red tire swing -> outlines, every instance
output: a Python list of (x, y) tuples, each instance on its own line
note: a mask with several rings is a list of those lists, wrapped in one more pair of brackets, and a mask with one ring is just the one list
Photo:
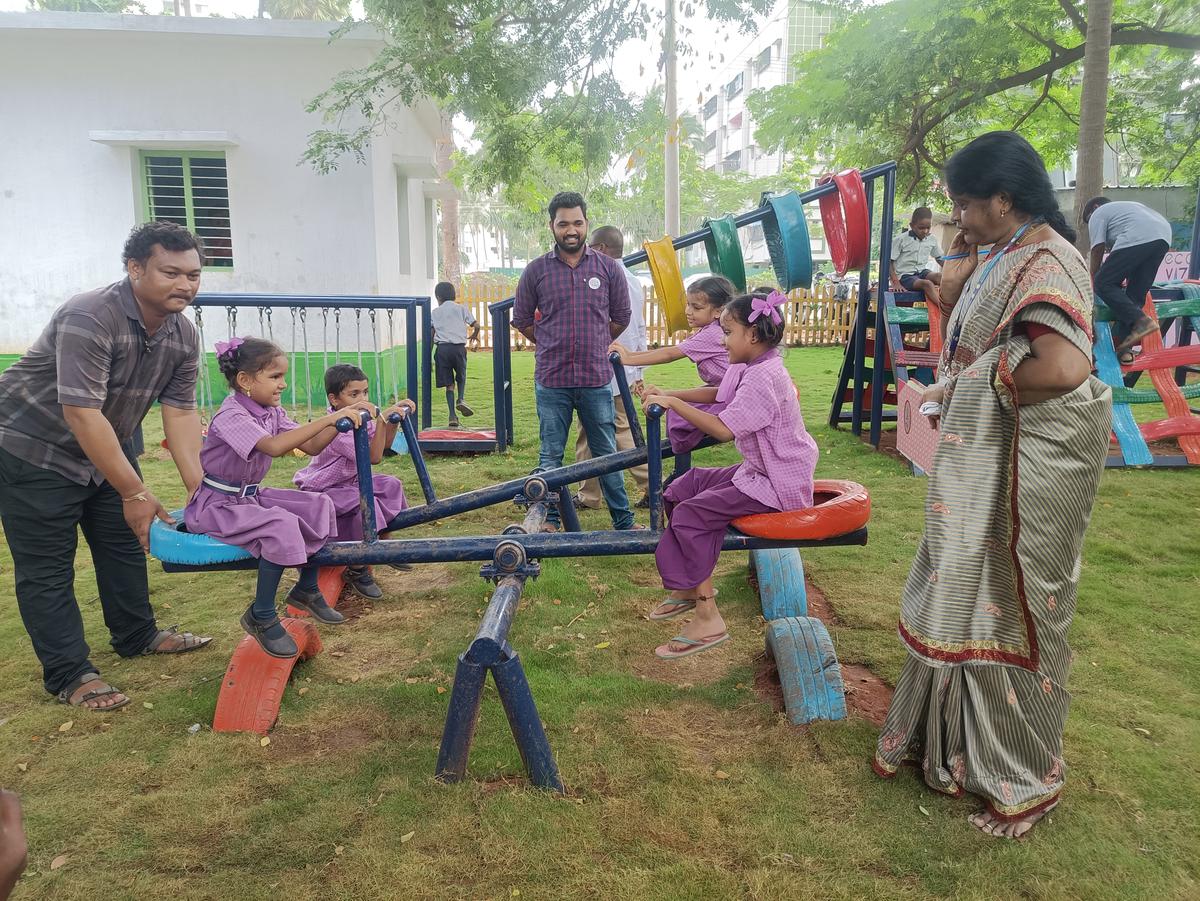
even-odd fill
[(814, 485), (814, 506), (800, 510), (746, 515), (732, 520), (733, 527), (744, 534), (762, 538), (780, 540), (823, 540), (842, 536), (867, 526), (871, 510), (869, 493), (862, 485), (846, 480), (815, 480)]
[(818, 184), (823, 185), (832, 181), (837, 187), (837, 192), (823, 196), (819, 200), (822, 224), (831, 257), (837, 274), (841, 276), (850, 270), (862, 269), (868, 265), (870, 248), (869, 214), (864, 184), (858, 169), (848, 169), (836, 174), (826, 174), (819, 179)]

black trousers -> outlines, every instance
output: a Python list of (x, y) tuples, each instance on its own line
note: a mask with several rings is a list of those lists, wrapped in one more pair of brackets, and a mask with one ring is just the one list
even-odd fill
[(1118, 249), (1110, 254), (1103, 263), (1095, 279), (1095, 292), (1121, 322), (1114, 329), (1114, 336), (1118, 342), (1128, 335), (1133, 325), (1143, 314), (1142, 310), (1147, 293), (1152, 285), (1156, 274), (1170, 247), (1167, 241), (1160, 240)]
[(84, 637), (83, 622), (74, 590), (78, 528), (82, 529), (91, 552), (101, 607), (114, 650), (123, 657), (137, 656), (158, 633), (149, 598), (146, 558), (136, 538), (124, 519), (121, 498), (108, 483), (78, 485), (57, 473), (32, 465), (0, 448), (0, 518), (13, 559), (19, 611), (43, 670), (44, 687), (55, 695), (83, 673), (100, 671), (88, 660), (90, 649)]

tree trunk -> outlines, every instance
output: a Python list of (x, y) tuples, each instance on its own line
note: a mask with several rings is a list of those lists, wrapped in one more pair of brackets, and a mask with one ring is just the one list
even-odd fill
[(1102, 192), (1104, 161), (1108, 79), (1112, 28), (1113, 0), (1087, 0), (1087, 28), (1083, 72), (1077, 157), (1074, 214), (1079, 232), (1077, 246), (1086, 258), (1090, 248), (1086, 225), (1082, 221), (1081, 214), (1086, 201)]
[(440, 200), (441, 218), (441, 266), (443, 279), (459, 286), (462, 279), (460, 243), (459, 203), (457, 191), (447, 177), (452, 165), (452, 158), (455, 148), (451, 117), (442, 111), (441, 118), (442, 137), (437, 141), (436, 166), (439, 177), (449, 193)]

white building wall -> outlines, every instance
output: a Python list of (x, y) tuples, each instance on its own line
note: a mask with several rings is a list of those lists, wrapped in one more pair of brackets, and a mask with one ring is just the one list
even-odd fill
[[(434, 281), (427, 276), (424, 204), (420, 181), (410, 182), (410, 258), (422, 264), (399, 273), (393, 155), (426, 160), (432, 173), (436, 115), (396, 109), (390, 133), (373, 144), (365, 166), (347, 158), (332, 175), (320, 176), (300, 160), (310, 132), (321, 126), (320, 117), (303, 109), (341, 71), (367, 64), (378, 42), (351, 38), (328, 44), (326, 23), (42, 14), (0, 14), (0, 118), (6, 134), (0, 144), (0, 352), (23, 351), (46, 323), (53, 309), (72, 295), (121, 278), (120, 252), (127, 233), (140, 219), (138, 149), (221, 149), (228, 167), (234, 266), (232, 271), (204, 271), (203, 291), (335, 294), (429, 294)], [(199, 146), (180, 132), (207, 132), (214, 146)], [(120, 132), (117, 145), (92, 140), (98, 132)]]

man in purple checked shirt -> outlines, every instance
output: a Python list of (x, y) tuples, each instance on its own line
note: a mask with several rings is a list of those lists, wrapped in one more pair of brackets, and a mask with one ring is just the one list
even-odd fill
[[(609, 343), (624, 331), (631, 317), (628, 288), (621, 264), (587, 246), (588, 221), (585, 199), (576, 192), (560, 192), (553, 197), (547, 209), (555, 246), (549, 253), (529, 262), (517, 286), (512, 325), (535, 345), (535, 394), (540, 426), (539, 469), (562, 467), (568, 431), (577, 410), (593, 456), (599, 457), (616, 452), (614, 408), (609, 384), (613, 374), (608, 358)], [(601, 490), (616, 530), (635, 528), (621, 471), (600, 477)], [(558, 510), (552, 505), (545, 530), (558, 530)]]

